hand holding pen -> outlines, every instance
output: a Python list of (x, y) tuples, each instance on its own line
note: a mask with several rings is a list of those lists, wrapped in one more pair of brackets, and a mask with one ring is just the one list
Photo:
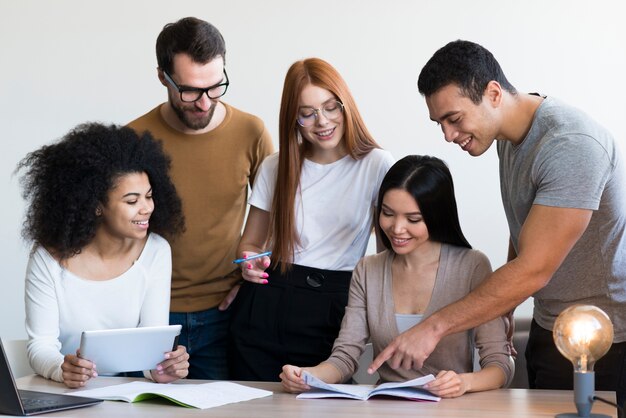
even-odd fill
[(242, 258), (234, 260), (233, 263), (238, 264), (242, 270), (242, 275), (245, 280), (259, 284), (267, 284), (269, 275), (264, 270), (270, 266), (271, 262), (269, 256), (271, 255), (271, 251), (259, 253), (248, 251), (243, 251)]

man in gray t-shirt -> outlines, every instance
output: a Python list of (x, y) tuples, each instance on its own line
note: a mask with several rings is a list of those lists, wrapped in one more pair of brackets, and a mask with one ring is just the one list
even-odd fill
[(534, 319), (543, 329), (552, 330), (556, 316), (567, 307), (577, 303), (595, 305), (608, 314), (614, 324), (615, 341), (626, 341), (626, 173), (622, 156), (609, 132), (585, 114), (551, 97), (546, 97), (537, 108), (529, 131), (521, 143), (516, 145), (511, 141), (498, 141), (497, 146), (500, 163), (500, 176), (502, 199), (509, 225), (513, 249), (519, 254), (520, 237), (529, 214), (535, 205), (569, 209), (579, 209), (591, 215), (588, 225), (546, 285), (535, 293)]
[(422, 70), (418, 83), (419, 90), (425, 97), (431, 119), (441, 125), (446, 141), (455, 143), (472, 156), (482, 155), (496, 140), (500, 161), (501, 193), (510, 230), (509, 261), (490, 276), (474, 291), (464, 298), (442, 309), (396, 338), (372, 363), (371, 373), (388, 359), (392, 367), (419, 368), (444, 336), (468, 329), (512, 310), (531, 295), (536, 299), (527, 352), (530, 388), (567, 389), (572, 387), (572, 364), (557, 351), (552, 338), (552, 330), (556, 317), (564, 308), (576, 304), (596, 305), (608, 314), (614, 325), (614, 342), (610, 350), (596, 365), (596, 388), (603, 390), (616, 390), (618, 402), (623, 405), (626, 395), (626, 173), (623, 159), (610, 133), (585, 114), (550, 97), (519, 93), (507, 80), (494, 56), (480, 45), (465, 41), (454, 41), (437, 51)]

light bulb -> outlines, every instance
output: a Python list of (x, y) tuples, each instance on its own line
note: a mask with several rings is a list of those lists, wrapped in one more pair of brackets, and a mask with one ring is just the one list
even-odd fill
[(613, 326), (607, 314), (597, 307), (588, 305), (574, 305), (563, 310), (554, 323), (553, 336), (555, 344), (562, 355), (571, 361), (574, 367), (574, 391), (575, 403), (578, 411), (578, 415), (566, 414), (561, 414), (556, 417), (593, 417), (605, 415), (590, 414), (594, 390), (594, 377), (593, 368), (595, 364), (610, 348), (613, 342)]
[(580, 372), (592, 371), (596, 361), (602, 357), (611, 347), (613, 340), (613, 326), (607, 314), (597, 307), (588, 305), (575, 305), (564, 310), (557, 318), (554, 326), (553, 337), (556, 345), (561, 354), (573, 363), (575, 371)]

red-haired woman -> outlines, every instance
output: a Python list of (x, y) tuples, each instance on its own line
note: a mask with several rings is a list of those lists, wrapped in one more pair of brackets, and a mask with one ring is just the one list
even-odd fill
[(352, 271), (365, 252), (372, 229), (378, 187), (393, 161), (391, 154), (381, 149), (367, 130), (347, 85), (336, 69), (322, 59), (310, 58), (293, 63), (285, 78), (280, 111), (279, 129), (280, 153), (269, 156), (263, 163), (256, 178), (250, 201), (250, 211), (239, 249), (244, 259), (270, 249), (272, 258), (265, 256), (240, 263), (245, 280), (234, 303), (231, 327), (231, 379), (277, 381), (283, 364), (315, 365), (328, 357), (339, 331), (346, 304)]

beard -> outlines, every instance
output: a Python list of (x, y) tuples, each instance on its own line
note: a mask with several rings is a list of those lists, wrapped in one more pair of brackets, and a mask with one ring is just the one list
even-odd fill
[(175, 102), (170, 94), (169, 100), (172, 108), (179, 119), (187, 128), (194, 130), (200, 130), (206, 128), (209, 124), (214, 114), (217, 103), (216, 101), (211, 100), (211, 105), (206, 115), (202, 117), (195, 117), (190, 113), (196, 110), (194, 103)]

